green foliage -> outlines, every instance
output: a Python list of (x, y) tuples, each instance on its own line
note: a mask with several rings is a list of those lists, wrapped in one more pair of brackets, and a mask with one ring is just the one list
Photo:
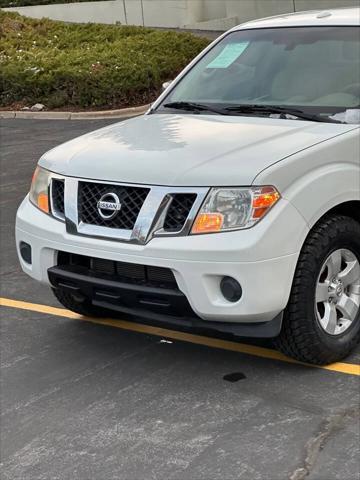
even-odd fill
[(0, 0), (0, 8), (13, 7), (28, 6), (39, 5), (58, 4), (67, 3), (71, 3), (87, 1), (101, 1), (99, 0)]
[(196, 37), (191, 34), (156, 30), (140, 27), (87, 24), (70, 24), (44, 19), (38, 20), (26, 18), (17, 14), (0, 11), (0, 84), (3, 88), (0, 92), (0, 105), (9, 105), (15, 102), (31, 103), (40, 102), (51, 108), (68, 106), (87, 107), (115, 107), (141, 104), (152, 100), (161, 87), (162, 82), (172, 78), (196, 55), (209, 43), (206, 39)]

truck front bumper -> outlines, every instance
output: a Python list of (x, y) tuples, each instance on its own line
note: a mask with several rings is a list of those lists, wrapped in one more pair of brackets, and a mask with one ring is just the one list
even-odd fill
[[(226, 322), (229, 327), (254, 325), (254, 329), (242, 329), (244, 335), (255, 336), (273, 336), (267, 330), (274, 332), (278, 328), (257, 329), (258, 333), (250, 334), (259, 326), (274, 319), (278, 320), (288, 301), (295, 269), (302, 243), (308, 232), (308, 228), (304, 220), (293, 206), (283, 199), (257, 226), (247, 230), (208, 235), (162, 238), (155, 238), (145, 245), (136, 245), (66, 233), (65, 224), (40, 211), (30, 203), (27, 196), (19, 208), (16, 223), (16, 243), (22, 269), (29, 275), (39, 281), (50, 285), (49, 270), (57, 266), (58, 251), (122, 262), (169, 268), (174, 274), (179, 290), (194, 313), (195, 321), (201, 326), (206, 325), (216, 327), (217, 324)], [(220, 281), (225, 276), (229, 276), (241, 283), (242, 295), (239, 301), (233, 303), (226, 300), (220, 291)], [(31, 246), (32, 263), (25, 262), (20, 253), (20, 242), (24, 242)], [(125, 311), (129, 309), (113, 302), (112, 308)], [(161, 314), (156, 317), (161, 320)]]

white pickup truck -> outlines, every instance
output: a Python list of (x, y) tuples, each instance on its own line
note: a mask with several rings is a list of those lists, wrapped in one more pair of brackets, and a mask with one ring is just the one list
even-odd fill
[(145, 115), (95, 131), (57, 147), (42, 156), (33, 177), (30, 193), (17, 210), (16, 243), (22, 268), (31, 277), (50, 286), (63, 306), (85, 315), (109, 315), (110, 309), (142, 317), (142, 321), (204, 331), (218, 331), (245, 337), (275, 337), (275, 344), (285, 353), (301, 361), (324, 365), (343, 358), (354, 348), (360, 337), (360, 180), (359, 132), (360, 114), (360, 53), (359, 8), (326, 11), (313, 11), (253, 21), (234, 28), (212, 43), (173, 81)]

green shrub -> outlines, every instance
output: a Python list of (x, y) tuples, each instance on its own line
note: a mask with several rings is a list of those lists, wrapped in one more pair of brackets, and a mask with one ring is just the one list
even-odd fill
[(30, 103), (40, 102), (51, 108), (68, 106), (81, 107), (115, 107), (141, 104), (151, 101), (160, 90), (162, 82), (174, 77), (185, 65), (207, 45), (208, 41), (190, 34), (156, 30), (140, 27), (134, 27), (92, 24), (69, 24), (45, 19), (39, 20), (29, 19), (16, 14), (0, 11), (0, 84), (2, 88), (0, 95), (0, 104), (4, 106), (15, 102)]
[(89, 1), (102, 1), (100, 0), (0, 0), (0, 8), (13, 7), (27, 6), (42, 5), (52, 4), (71, 3)]

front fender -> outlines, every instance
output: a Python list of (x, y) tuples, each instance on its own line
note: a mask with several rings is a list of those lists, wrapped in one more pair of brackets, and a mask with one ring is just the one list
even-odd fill
[(310, 228), (327, 212), (339, 204), (349, 201), (360, 200), (360, 149), (359, 128), (355, 129), (297, 153), (261, 172), (255, 179), (255, 183), (264, 185), (269, 184), (276, 186), (284, 198), (290, 202), (301, 214)]

